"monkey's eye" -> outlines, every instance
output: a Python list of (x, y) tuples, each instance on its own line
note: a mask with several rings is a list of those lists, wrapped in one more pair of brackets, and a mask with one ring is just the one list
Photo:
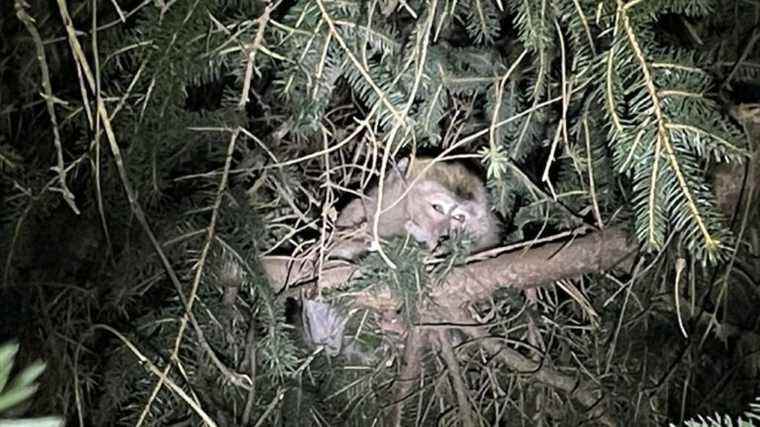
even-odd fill
[(456, 221), (460, 223), (464, 223), (465, 221), (465, 215), (461, 214), (460, 214), (453, 216), (453, 218)]
[(445, 213), (443, 208), (440, 204), (434, 203), (433, 202), (432, 206), (435, 211), (439, 213), (443, 214)]

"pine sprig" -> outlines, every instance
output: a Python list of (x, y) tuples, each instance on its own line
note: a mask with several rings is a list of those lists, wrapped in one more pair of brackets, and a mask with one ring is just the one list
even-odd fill
[(713, 13), (718, 9), (720, 2), (715, 0), (657, 0), (655, 1), (645, 1), (637, 2), (626, 8), (639, 20), (655, 21), (659, 15), (666, 13), (676, 13), (685, 15), (691, 17), (701, 17), (708, 16)]
[[(709, 84), (703, 72), (689, 65), (685, 67), (680, 64), (690, 62), (688, 56), (680, 55), (679, 65), (671, 69), (661, 64), (657, 65), (647, 47), (652, 45), (653, 35), (629, 17), (629, 12), (622, 10), (619, 37), (612, 52), (608, 54), (606, 102), (611, 125), (616, 168), (623, 173), (634, 167), (634, 205), (637, 237), (651, 249), (660, 249), (664, 243), (669, 216), (674, 222), (674, 230), (682, 231), (685, 243), (705, 260), (714, 261), (720, 258), (719, 252), (729, 238), (719, 223), (719, 215), (714, 206), (714, 196), (698, 185), (700, 173), (691, 152), (708, 153), (719, 159), (739, 160), (743, 153), (732, 141), (738, 132), (728, 133), (720, 129), (728, 129), (732, 125), (726, 120), (721, 120), (714, 105), (701, 97)], [(693, 151), (684, 151), (682, 147), (693, 146)], [(696, 119), (707, 120), (697, 124), (690, 121)], [(626, 87), (621, 95), (618, 91), (623, 87), (623, 81)], [(691, 123), (678, 123), (679, 118)], [(701, 245), (702, 250), (696, 251), (696, 247)]]
[(466, 28), (471, 39), (477, 44), (484, 44), (491, 45), (498, 36), (499, 28), (499, 13), (495, 6), (491, 0), (466, 0), (457, 2), (458, 7), (455, 11), (456, 16), (463, 15)]
[[(733, 237), (729, 230), (723, 225), (725, 218), (715, 206), (714, 196), (707, 186), (699, 182), (700, 167), (697, 163), (698, 159), (686, 145), (675, 142), (674, 146), (679, 159), (679, 168), (671, 167), (667, 172), (673, 174), (680, 173), (680, 176), (666, 177), (667, 206), (675, 229), (682, 232), (686, 248), (700, 260), (704, 262), (715, 263), (724, 259), (733, 244)], [(684, 187), (690, 188), (691, 193), (687, 194), (683, 191)]]
[(515, 24), (517, 28), (520, 39), (526, 47), (536, 51), (539, 54), (547, 52), (551, 50), (555, 42), (555, 32), (554, 27), (555, 11), (551, 1), (543, 0), (537, 1), (523, 0), (511, 3), (515, 9), (516, 15)]

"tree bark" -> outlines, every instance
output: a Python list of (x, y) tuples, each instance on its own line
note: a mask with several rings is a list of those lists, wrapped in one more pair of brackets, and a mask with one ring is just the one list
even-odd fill
[[(634, 239), (621, 229), (614, 228), (588, 234), (566, 242), (547, 244), (540, 247), (506, 253), (493, 258), (452, 269), (444, 282), (433, 289), (430, 296), (434, 304), (446, 307), (460, 306), (484, 300), (500, 287), (509, 287), (524, 289), (550, 284), (555, 281), (584, 274), (609, 270), (637, 252), (638, 247)], [(355, 265), (341, 261), (329, 261), (320, 272), (311, 261), (284, 257), (265, 257), (261, 262), (273, 286), (281, 289), (285, 286), (294, 287), (315, 282), (319, 288), (335, 288), (344, 286), (359, 273)], [(398, 301), (388, 292), (374, 292), (370, 294), (357, 294), (356, 304), (381, 311), (397, 307)]]

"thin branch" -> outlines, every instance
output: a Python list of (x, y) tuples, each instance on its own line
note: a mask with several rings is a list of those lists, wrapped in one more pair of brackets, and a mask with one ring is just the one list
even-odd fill
[(29, 6), (24, 0), (16, 0), (15, 7), (17, 16), (25, 26), (30, 34), (35, 45), (36, 55), (40, 66), (42, 87), (44, 92), (42, 96), (44, 98), (51, 123), (54, 137), (54, 144), (56, 151), (57, 165), (51, 169), (58, 173), (59, 183), (59, 188), (51, 188), (51, 190), (60, 192), (63, 198), (75, 214), (79, 215), (80, 212), (76, 205), (74, 196), (67, 186), (66, 168), (64, 163), (62, 146), (57, 118), (55, 111), (55, 101), (58, 99), (53, 95), (48, 66), (46, 56), (41, 37), (35, 25), (31, 16), (27, 14), (25, 8)]
[(238, 109), (243, 110), (248, 102), (256, 54), (261, 46), (263, 46), (264, 35), (271, 12), (273, 8), (271, 4), (266, 6), (264, 11), (260, 17), (256, 21), (259, 26), (255, 37), (253, 43), (245, 46), (247, 53), (247, 60), (243, 83), (243, 87), (240, 99), (238, 103)]

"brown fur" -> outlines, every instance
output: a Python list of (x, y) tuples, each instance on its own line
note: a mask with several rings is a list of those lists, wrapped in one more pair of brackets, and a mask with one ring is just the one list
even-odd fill
[[(485, 188), (482, 180), (460, 162), (435, 162), (430, 158), (417, 158), (413, 163), (406, 159), (399, 162), (399, 169), (392, 169), (383, 181), (382, 213), (378, 225), (379, 236), (385, 238), (410, 233), (417, 241), (426, 243), (431, 250), (437, 245), (441, 237), (449, 235), (452, 228), (462, 228), (470, 232), (475, 240), (473, 250), (478, 251), (497, 245), (499, 241), (500, 227), (498, 220), (488, 207)], [(340, 212), (336, 225), (341, 229), (357, 230), (363, 223), (367, 226), (365, 231), (370, 231), (377, 208), (378, 186), (368, 192), (367, 198), (355, 199)], [(366, 251), (371, 238), (370, 233), (366, 233), (361, 237), (353, 237), (338, 243), (331, 253), (333, 257), (352, 259)], [(432, 208), (434, 204), (454, 210), (441, 213)], [(467, 220), (463, 223), (456, 221), (453, 217), (462, 215)], [(408, 188), (407, 194), (402, 200), (398, 200)]]
[[(423, 178), (440, 183), (445, 188), (452, 192), (458, 197), (465, 200), (476, 200), (477, 196), (476, 192), (483, 187), (482, 181), (461, 163), (457, 162), (439, 162), (435, 163), (428, 169)], [(433, 160), (432, 158), (427, 158), (419, 157), (413, 162), (407, 173), (407, 177), (414, 177), (420, 174)]]

